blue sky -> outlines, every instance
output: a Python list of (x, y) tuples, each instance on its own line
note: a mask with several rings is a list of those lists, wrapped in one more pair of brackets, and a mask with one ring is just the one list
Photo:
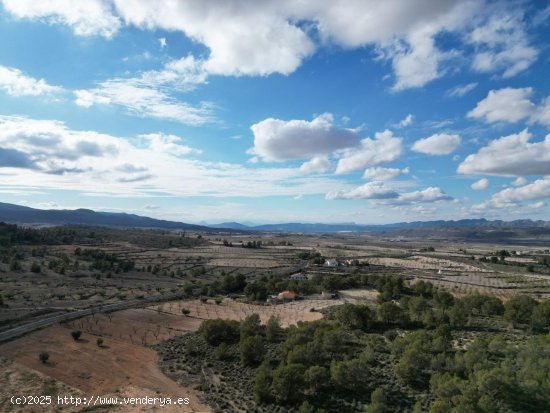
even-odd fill
[(411, 0), (238, 1), (53, 0), (0, 0), (0, 200), (40, 208), (85, 208), (136, 213), (160, 218), (193, 222), (348, 222), (367, 223), (484, 217), (490, 219), (548, 219), (550, 210), (550, 87), (549, 82), (550, 6), (548, 2)]

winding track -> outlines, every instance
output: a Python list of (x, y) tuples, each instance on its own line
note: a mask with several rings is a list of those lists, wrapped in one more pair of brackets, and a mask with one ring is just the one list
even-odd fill
[(0, 342), (6, 341), (27, 333), (62, 322), (76, 319), (97, 313), (105, 313), (123, 310), (131, 308), (136, 308), (150, 305), (151, 303), (175, 300), (183, 298), (184, 293), (175, 293), (137, 300), (131, 300), (126, 302), (107, 304), (102, 306), (84, 309), (61, 313), (38, 320), (28, 322), (13, 328), (6, 330), (0, 332)]

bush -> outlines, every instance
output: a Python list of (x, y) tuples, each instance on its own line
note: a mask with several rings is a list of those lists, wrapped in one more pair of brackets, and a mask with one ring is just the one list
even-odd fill
[(239, 331), (240, 323), (236, 321), (230, 320), (213, 319), (213, 320), (204, 320), (199, 330), (208, 344), (213, 345), (218, 345), (221, 343), (229, 343), (237, 341), (239, 338)]
[(261, 363), (265, 353), (264, 341), (261, 336), (246, 336), (241, 339), (239, 348), (240, 352), (241, 362), (246, 366), (255, 366)]
[(280, 325), (279, 319), (275, 316), (271, 316), (268, 320), (266, 326), (266, 339), (270, 342), (275, 342), (279, 341), (283, 333), (283, 330)]
[(544, 301), (535, 307), (532, 314), (531, 322), (531, 326), (534, 332), (547, 332), (550, 327), (550, 301), (546, 300), (548, 301)]
[(104, 340), (101, 338), (97, 338), (96, 343), (98, 347), (103, 347)]
[(181, 311), (181, 312), (183, 315), (187, 315), (190, 314), (190, 310), (186, 308), (182, 308)]
[(266, 403), (272, 400), (271, 386), (272, 382), (272, 371), (269, 362), (266, 360), (259, 368), (256, 375), (254, 383), (254, 398), (257, 403)]
[(50, 355), (49, 357), (49, 353), (45, 352), (41, 352), (38, 357), (39, 357), (39, 360), (44, 364), (46, 364), (48, 362)]
[(73, 340), (78, 341), (80, 338), (82, 334), (83, 333), (79, 330), (73, 330), (71, 333)]
[(261, 335), (263, 333), (259, 315), (255, 313), (245, 318), (241, 323), (240, 328), (240, 335), (241, 339), (245, 338), (245, 337)]
[(339, 307), (336, 316), (337, 320), (344, 326), (351, 329), (367, 329), (371, 327), (375, 319), (374, 315), (369, 307), (365, 305), (355, 305), (347, 303)]
[(31, 266), (30, 271), (34, 273), (40, 273), (41, 271), (41, 267), (37, 262), (33, 262)]
[(532, 313), (538, 302), (529, 296), (525, 295), (519, 295), (512, 298), (505, 304), (504, 317), (507, 321), (511, 322), (513, 325), (524, 324), (529, 324), (531, 321)]
[(218, 345), (214, 352), (214, 356), (219, 360), (222, 361), (227, 360), (231, 358), (230, 348), (229, 347), (226, 343), (222, 342), (222, 343)]

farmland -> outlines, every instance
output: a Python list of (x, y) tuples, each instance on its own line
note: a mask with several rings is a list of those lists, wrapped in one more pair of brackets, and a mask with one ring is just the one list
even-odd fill
[[(67, 229), (41, 239), (3, 245), (0, 268), (1, 302), (0, 315), (1, 333), (42, 320), (44, 328), (0, 344), (3, 370), (13, 372), (3, 378), (8, 390), (29, 377), (26, 387), (39, 391), (46, 386), (54, 393), (117, 395), (161, 394), (190, 397), (189, 411), (207, 411), (224, 407), (242, 412), (255, 403), (252, 396), (243, 399), (245, 404), (232, 404), (222, 393), (233, 394), (227, 386), (235, 386), (240, 377), (229, 372), (238, 367), (217, 360), (212, 350), (201, 341), (199, 330), (204, 320), (233, 320), (241, 323), (256, 313), (262, 326), (275, 318), (283, 329), (294, 328), (302, 322), (317, 323), (333, 316), (343, 304), (365, 305), (374, 308), (394, 295), (377, 281), (401, 278), (405, 291), (427, 282), (459, 300), (472, 294), (495, 296), (506, 302), (513, 297), (526, 295), (540, 301), (550, 295), (550, 257), (547, 244), (509, 245), (485, 243), (443, 242), (411, 237), (394, 239), (372, 234), (344, 234), (316, 235), (264, 233), (183, 233), (175, 231), (115, 230), (83, 227)], [(266, 304), (266, 297), (284, 290), (296, 291), (301, 299), (280, 304)], [(244, 368), (243, 380), (252, 387), (257, 366)], [(463, 343), (470, 343), (476, 335), (462, 330), (453, 339)], [(237, 363), (238, 348), (230, 344), (231, 363)], [(187, 353), (188, 342), (198, 345), (196, 354)], [(46, 363), (40, 361), (38, 355), (45, 352), (50, 356)], [(276, 344), (266, 346), (269, 355), (276, 350)], [(75, 340), (70, 335), (77, 330), (83, 336)], [(511, 337), (515, 340), (523, 335), (515, 332)], [(83, 316), (70, 316), (84, 310)], [(175, 364), (181, 354), (185, 360)]]

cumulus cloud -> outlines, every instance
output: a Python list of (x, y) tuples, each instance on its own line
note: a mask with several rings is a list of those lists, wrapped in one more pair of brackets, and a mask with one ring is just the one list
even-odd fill
[(357, 131), (334, 126), (332, 114), (326, 113), (315, 118), (311, 121), (299, 120), (293, 120), (287, 121), (270, 118), (261, 121), (251, 126), (254, 137), (254, 146), (248, 152), (260, 157), (265, 161), (282, 161), (296, 159), (305, 159), (325, 155), (340, 149), (355, 145), (358, 140)]
[(62, 91), (61, 87), (50, 85), (43, 79), (36, 79), (22, 73), (21, 70), (0, 65), (0, 89), (12, 96), (34, 96), (57, 93)]
[(542, 178), (523, 186), (515, 188), (508, 188), (496, 193), (491, 197), (490, 201), (486, 204), (496, 208), (505, 208), (519, 205), (526, 201), (538, 201), (546, 199), (550, 199), (550, 178)]
[(488, 188), (489, 184), (489, 180), (487, 178), (483, 178), (473, 183), (470, 187), (474, 190), (483, 190)]
[(149, 149), (159, 152), (167, 153), (175, 156), (179, 156), (186, 155), (192, 153), (201, 153), (201, 151), (181, 144), (182, 140), (181, 138), (175, 135), (159, 133), (154, 133), (152, 134), (147, 134), (139, 135), (139, 137), (143, 138), (148, 141), (148, 145)]
[(121, 25), (120, 19), (113, 14), (112, 6), (109, 1), (101, 0), (89, 0), (82, 2), (67, 0), (47, 0), (38, 2), (33, 0), (3, 0), (3, 5), (6, 10), (18, 18), (22, 18), (44, 20), (49, 23), (58, 24), (62, 24), (71, 27), (76, 35), (83, 36), (99, 35), (108, 38), (112, 37), (118, 30)]
[(344, 150), (341, 158), (338, 162), (336, 170), (336, 174), (343, 174), (366, 168), (380, 165), (386, 163), (392, 162), (399, 158), (402, 152), (402, 138), (398, 137), (394, 137), (392, 131), (387, 130), (375, 133), (374, 139), (368, 138), (362, 139), (358, 148), (349, 148)]
[(366, 169), (363, 175), (363, 179), (370, 179), (374, 181), (388, 181), (393, 179), (404, 174), (409, 174), (409, 168), (400, 169), (396, 168), (373, 167)]
[(477, 153), (469, 155), (465, 159), (458, 167), (457, 172), (464, 174), (479, 174), (507, 176), (550, 175), (550, 134), (541, 142), (529, 143), (532, 136), (526, 129), (518, 133), (492, 140), (487, 146), (481, 148)]
[(434, 134), (432, 136), (418, 140), (412, 145), (412, 150), (416, 152), (433, 155), (448, 155), (457, 149), (461, 142), (461, 139), (459, 135), (441, 134)]
[(146, 0), (88, 0), (84, 2), (65, 0), (3, 0), (4, 8), (17, 18), (37, 19), (68, 26), (79, 36), (98, 35), (111, 38), (123, 24), (149, 30), (158, 29), (181, 33), (209, 49), (203, 67), (209, 74), (226, 75), (267, 75), (272, 73), (291, 74), (320, 47), (333, 44), (349, 49), (372, 47), (384, 58), (390, 61), (395, 75), (394, 90), (420, 87), (444, 74), (443, 62), (457, 54), (451, 50), (443, 51), (436, 42), (437, 36), (444, 32), (459, 33), (459, 39), (474, 46), (476, 54), (473, 67), (477, 71), (504, 70), (504, 76), (511, 76), (525, 69), (536, 60), (538, 52), (529, 42), (522, 13), (516, 9), (490, 13), (483, 0), (467, 0), (459, 2), (448, 0), (396, 0), (389, 2), (373, 0), (323, 0), (297, 3), (289, 0), (268, 0), (263, 2), (229, 1), (221, 5), (216, 1), (192, 0), (160, 3)]
[(511, 184), (514, 186), (522, 186), (527, 184), (528, 182), (528, 180), (526, 178), (522, 177), (517, 177)]
[(421, 190), (401, 194), (397, 200), (396, 204), (430, 203), (444, 201), (452, 201), (453, 198), (437, 187), (428, 187), (428, 188)]
[(120, 149), (118, 142), (108, 135), (88, 131), (76, 133), (67, 129), (62, 122), (43, 120), (33, 120), (17, 117), (0, 116), (0, 145), (4, 150), (3, 157), (11, 159), (12, 165), (4, 158), (3, 167), (15, 166), (41, 170), (48, 173), (59, 174), (73, 170), (80, 171), (85, 168), (87, 162), (93, 163), (93, 158), (114, 157), (119, 153)]
[(351, 185), (336, 179), (320, 176), (310, 177), (305, 175), (296, 168), (285, 167), (277, 168), (248, 167), (237, 164), (203, 161), (187, 155), (200, 152), (185, 145), (179, 136), (161, 133), (139, 135), (132, 140), (91, 131), (72, 130), (62, 122), (51, 120), (38, 120), (19, 117), (1, 116), (0, 124), (0, 170), (10, 176), (9, 181), (18, 188), (64, 189), (82, 192), (88, 195), (131, 197), (150, 197), (162, 194), (168, 196), (289, 196), (321, 194), (338, 189), (351, 189)]
[(550, 126), (550, 96), (543, 99), (538, 106), (530, 99), (533, 94), (533, 89), (529, 87), (524, 88), (506, 88), (498, 90), (491, 90), (486, 98), (477, 103), (476, 107), (466, 114), (468, 117), (482, 119), (487, 123), (504, 122), (515, 123), (522, 120), (526, 120), (530, 123), (537, 123)]
[(387, 187), (381, 182), (370, 182), (350, 190), (343, 190), (327, 193), (326, 198), (327, 200), (346, 199), (389, 199), (398, 198), (399, 194), (394, 189)]
[(387, 205), (407, 205), (423, 203), (430, 203), (446, 201), (450, 201), (454, 199), (439, 188), (435, 187), (430, 187), (420, 190), (410, 192), (400, 193), (394, 189), (387, 186), (382, 182), (373, 181), (352, 189), (326, 193), (326, 200), (333, 200), (368, 199), (374, 200)]
[(482, 119), (488, 123), (492, 123), (501, 121), (514, 123), (531, 116), (535, 111), (535, 105), (529, 100), (534, 90), (530, 87), (524, 88), (508, 88), (489, 91), (487, 97), (477, 103), (476, 107), (466, 114), (470, 118), (475, 118)]
[(322, 173), (326, 172), (331, 168), (331, 164), (327, 157), (316, 157), (302, 164), (299, 170), (304, 173)]

